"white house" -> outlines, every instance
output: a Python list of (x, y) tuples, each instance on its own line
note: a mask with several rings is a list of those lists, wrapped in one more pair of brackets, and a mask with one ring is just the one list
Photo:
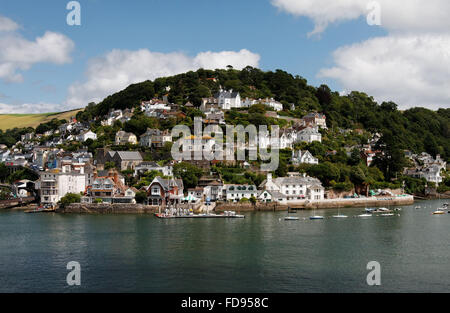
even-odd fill
[(77, 140), (81, 142), (84, 142), (89, 139), (96, 140), (97, 140), (97, 135), (93, 132), (89, 130), (88, 130), (81, 133), (77, 136)]
[(257, 198), (258, 194), (258, 191), (255, 185), (224, 185), (224, 190), (225, 194), (224, 198), (228, 201), (234, 202), (238, 202), (242, 199), (244, 198), (248, 199), (253, 198), (251, 197)]
[(242, 106), (240, 94), (239, 92), (233, 92), (233, 90), (228, 91), (220, 90), (220, 92), (215, 95), (215, 99), (216, 97), (218, 99), (219, 107), (224, 110), (229, 110), (233, 108), (241, 108)]
[(258, 197), (257, 199), (261, 202), (265, 203), (276, 202), (283, 204), (287, 202), (287, 196), (277, 191), (271, 190), (264, 190), (259, 192)]
[(309, 151), (303, 151), (300, 150), (296, 151), (292, 151), (292, 160), (291, 158), (292, 163), (296, 165), (301, 164), (319, 164), (319, 160), (312, 155)]
[(132, 134), (133, 133), (128, 133), (124, 131), (118, 131), (115, 138), (115, 144), (118, 145), (124, 145), (128, 143), (136, 145), (137, 143), (137, 139), (136, 135)]
[(297, 142), (304, 142), (311, 143), (315, 141), (322, 142), (322, 136), (320, 132), (318, 131), (318, 127), (307, 127), (299, 132), (298, 131), (297, 138)]
[(280, 177), (272, 180), (272, 174), (268, 172), (267, 179), (258, 187), (261, 189), (271, 191), (277, 191), (286, 196), (287, 202), (294, 202), (308, 199), (309, 200), (324, 200), (324, 189), (321, 183), (317, 178), (313, 178), (305, 175), (301, 176), (292, 174), (288, 177)]
[(41, 172), (39, 181), (41, 197), (41, 203), (51, 205), (55, 204), (68, 193), (78, 194), (85, 191), (86, 187), (87, 176), (84, 172), (84, 168), (82, 166), (79, 171), (73, 171), (70, 166), (63, 166), (62, 169), (58, 169), (49, 171)]

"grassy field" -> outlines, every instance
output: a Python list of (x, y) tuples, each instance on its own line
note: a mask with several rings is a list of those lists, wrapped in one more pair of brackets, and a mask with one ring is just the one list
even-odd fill
[(55, 118), (60, 119), (64, 119), (69, 120), (70, 117), (74, 117), (81, 109), (77, 110), (58, 113), (29, 114), (0, 114), (0, 129), (5, 130), (15, 128), (31, 127), (36, 128), (39, 124), (47, 122)]

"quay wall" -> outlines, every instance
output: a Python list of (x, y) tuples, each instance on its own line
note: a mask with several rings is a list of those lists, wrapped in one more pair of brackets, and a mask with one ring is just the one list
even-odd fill
[(288, 204), (262, 203), (258, 203), (254, 205), (246, 203), (247, 204), (235, 203), (218, 203), (215, 210), (219, 212), (228, 211), (246, 212), (251, 211), (281, 211), (289, 209), (287, 208), (308, 210), (317, 209), (326, 209), (352, 207), (374, 207), (411, 205), (414, 204), (414, 196), (409, 196), (397, 197), (377, 197), (348, 199), (328, 199), (317, 201), (311, 201), (307, 200), (295, 202), (291, 202)]
[[(268, 203), (258, 203), (254, 205), (250, 203), (226, 203), (220, 202), (216, 204), (215, 211), (218, 212), (230, 211), (245, 212), (259, 211), (263, 212), (286, 211), (288, 208), (309, 210), (314, 209), (326, 209), (352, 207), (374, 207), (412, 205), (414, 202), (414, 196), (404, 196), (402, 197), (378, 197), (351, 199), (328, 199), (317, 201), (305, 201), (293, 202), (288, 204)], [(63, 208), (57, 208), (56, 213), (63, 213), (86, 214), (152, 214), (158, 212), (158, 206), (151, 206), (139, 204), (99, 204), (75, 203)]]
[(89, 214), (152, 214), (158, 212), (158, 207), (138, 204), (97, 204), (79, 203), (71, 204), (64, 208), (57, 208), (56, 212), (59, 213)]

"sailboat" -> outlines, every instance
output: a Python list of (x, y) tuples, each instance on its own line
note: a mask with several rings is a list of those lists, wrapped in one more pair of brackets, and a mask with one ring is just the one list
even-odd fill
[(348, 218), (348, 216), (340, 214), (340, 210), (338, 208), (338, 214), (333, 216), (333, 218)]
[(322, 216), (316, 215), (315, 212), (315, 208), (313, 214), (313, 216), (310, 216), (310, 220), (322, 220), (325, 218)]
[(290, 207), (288, 207), (288, 214), (284, 219), (284, 220), (291, 221), (298, 221), (299, 219), (300, 218), (288, 215), (290, 214)]

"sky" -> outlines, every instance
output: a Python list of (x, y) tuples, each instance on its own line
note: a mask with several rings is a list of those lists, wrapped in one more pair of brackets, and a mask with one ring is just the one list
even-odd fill
[(417, 106), (433, 109), (450, 107), (450, 17), (450, 1), (446, 0), (244, 0), (136, 0), (132, 1), (110, 0), (79, 0), (81, 25), (69, 25), (66, 18), (74, 9), (66, 7), (70, 1), (62, 0), (0, 0), (0, 113), (33, 113), (56, 112), (85, 107), (91, 101), (97, 102), (133, 83), (202, 68), (224, 68), (230, 64), (239, 69), (249, 65), (266, 70), (280, 69), (306, 78), (312, 86), (329, 85), (331, 89), (344, 94), (354, 90), (366, 92), (378, 101), (395, 101), (401, 109)]

